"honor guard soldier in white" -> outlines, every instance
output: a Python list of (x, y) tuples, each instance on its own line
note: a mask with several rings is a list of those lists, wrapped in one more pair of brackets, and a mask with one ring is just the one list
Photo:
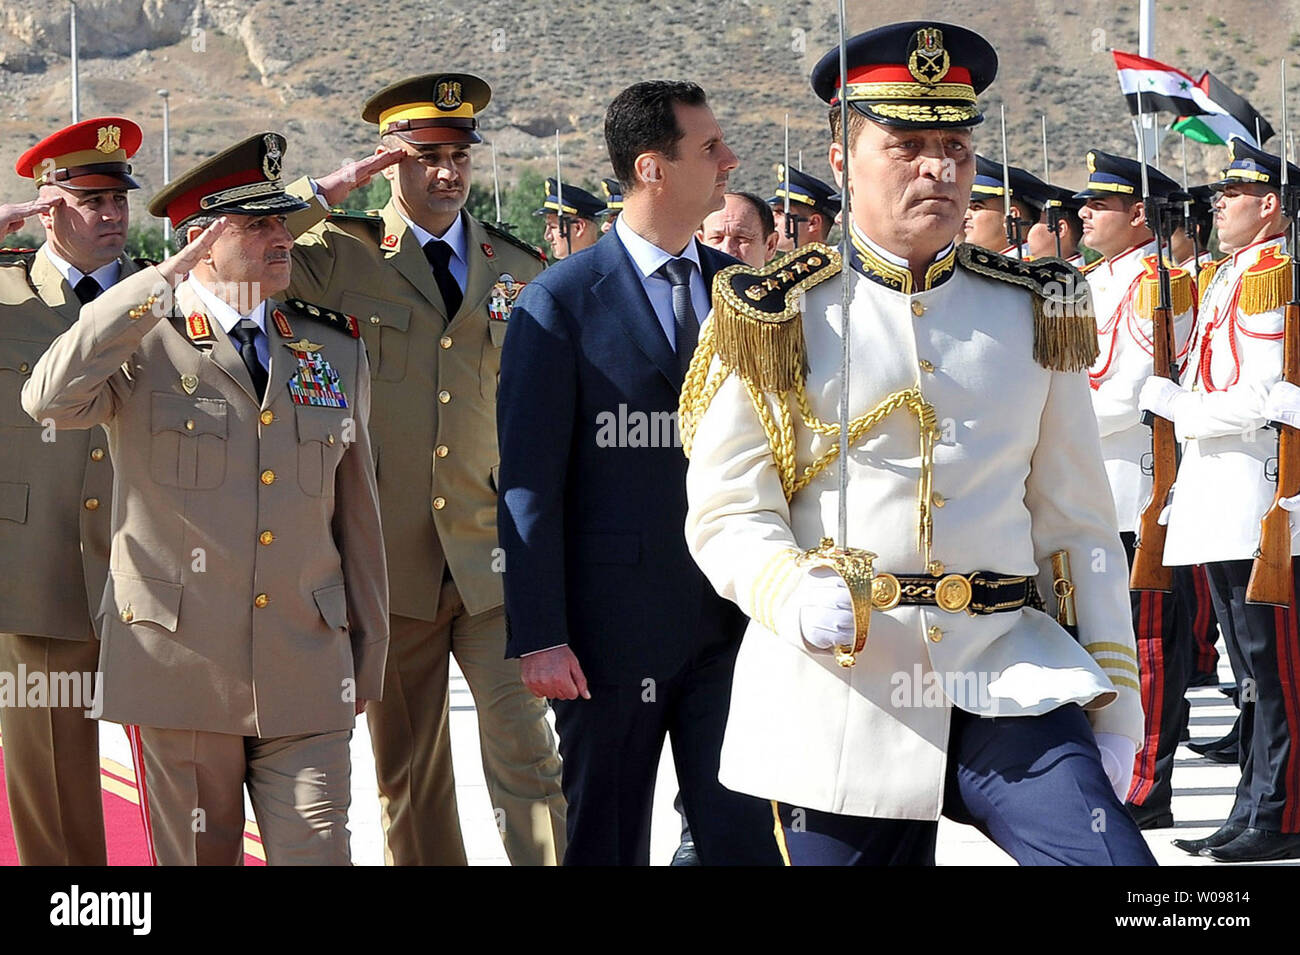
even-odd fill
[[(1284, 308), (1291, 295), (1291, 259), (1284, 240), (1288, 223), (1280, 197), (1282, 160), (1235, 138), (1229, 142), (1230, 165), (1215, 184), (1219, 242), (1231, 256), (1219, 264), (1207, 286), (1181, 384), (1153, 376), (1142, 387), (1140, 406), (1172, 421), (1184, 449), (1169, 511), (1164, 564), (1176, 566), (1205, 564), (1216, 615), (1243, 690), (1240, 723), (1240, 775), (1230, 816), (1217, 831), (1202, 839), (1175, 841), (1184, 850), (1226, 862), (1300, 858), (1300, 683), (1295, 668), (1300, 653), (1294, 592), (1289, 607), (1249, 603), (1245, 594), (1260, 538), (1261, 520), (1274, 501), (1276, 437), (1266, 426), (1285, 412), (1290, 389), (1280, 386), (1284, 354)], [(1289, 164), (1290, 182), (1300, 182), (1300, 168)], [(1291, 555), (1300, 554), (1300, 540), (1292, 536)]]
[[(1042, 211), (1051, 194), (1052, 188), (1024, 169), (1013, 166), (1007, 167), (1005, 179), (1002, 165), (977, 154), (969, 207), (963, 225), (963, 241), (1014, 258), (1030, 258), (1028, 235), (1033, 225), (1038, 222)], [(1005, 186), (1008, 179), (1011, 187), (1011, 211), (1016, 220), (1021, 242), (1019, 246), (1007, 243)]]
[(138, 726), (141, 801), (148, 809), (150, 849), (160, 864), (239, 864), (243, 859), (244, 792), (247, 788), (269, 864), (348, 864), (349, 742), (357, 708), (381, 696), (388, 637), (386, 570), (368, 427), (370, 376), (358, 328), (349, 317), (300, 301), (274, 299), (289, 283), (291, 240), (283, 216), (303, 207), (281, 184), (285, 139), (270, 131), (247, 138), (180, 176), (152, 199), (149, 211), (169, 218), (185, 247), (163, 263), (126, 278), (85, 307), (78, 322), (56, 339), (23, 388), (23, 407), (36, 421), (51, 419), (59, 429), (106, 427), (115, 470), (109, 574), (100, 610), (104, 616), (100, 657), (104, 719)]
[(119, 116), (83, 120), (54, 133), (25, 151), (14, 168), (36, 187), (40, 199), (23, 207), (23, 216), (39, 215), (47, 237), (40, 249), (0, 254), (0, 668), (24, 693), (35, 675), (73, 674), (79, 691), (77, 698), (20, 706), (13, 700), (0, 702), (6, 791), (19, 863), (35, 865), (106, 865), (106, 855), (99, 757), (99, 725), (85, 715), (95, 709), (94, 679), (99, 653), (98, 614), (108, 563), (113, 473), (103, 429), (57, 432), (24, 414), (19, 395), (38, 360), (55, 337), (76, 323), (81, 306), (141, 266), (124, 252), (129, 220), (128, 191), (138, 188), (129, 161), (142, 143), (138, 125)]
[[(973, 247), (954, 248), (975, 171), (970, 128), (982, 120), (975, 98), (995, 77), (997, 56), (984, 38), (962, 27), (917, 20), (883, 27), (848, 40), (849, 157), (836, 141), (829, 162), (850, 192), (850, 263), (825, 246), (811, 246), (758, 274), (739, 266), (722, 273), (682, 398), (683, 442), (689, 453), (687, 543), (711, 582), (752, 618), (737, 660), (719, 779), (730, 788), (772, 799), (781, 849), (791, 864), (932, 864), (939, 815), (975, 824), (1021, 863), (1150, 864), (1153, 860), (1122, 803), (1142, 727), (1124, 562), (1084, 373), (1096, 353), (1095, 328), (1082, 280), (1064, 262), (1022, 263)], [(847, 540), (835, 543), (874, 554), (874, 579), (852, 573), (851, 583), (802, 556), (836, 534), (841, 268), (851, 268), (851, 314), (852, 362)], [(838, 139), (839, 55), (832, 49), (812, 71), (813, 90), (832, 106), (832, 131)], [(1068, 621), (1077, 618), (1078, 640), (1054, 617), (1059, 593)], [(854, 655), (832, 649), (864, 631), (867, 639)]]

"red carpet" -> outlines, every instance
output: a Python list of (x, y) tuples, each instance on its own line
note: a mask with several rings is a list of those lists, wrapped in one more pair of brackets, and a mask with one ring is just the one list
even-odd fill
[[(101, 758), (101, 775), (108, 860), (110, 866), (142, 866), (151, 863), (139, 806), (139, 797), (133, 770), (107, 758)], [(5, 789), (0, 784), (0, 865), (9, 866), (17, 865), (18, 861)], [(250, 822), (245, 832), (245, 865), (265, 865), (264, 856), (254, 824)], [(0, 776), (4, 769), (3, 748), (0, 744)]]

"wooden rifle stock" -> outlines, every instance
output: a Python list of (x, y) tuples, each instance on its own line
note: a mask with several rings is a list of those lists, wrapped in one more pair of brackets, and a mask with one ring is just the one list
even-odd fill
[[(1152, 436), (1152, 480), (1151, 495), (1140, 513), (1136, 537), (1136, 546), (1130, 580), (1130, 589), (1168, 592), (1173, 590), (1173, 569), (1162, 563), (1167, 529), (1158, 521), (1168, 501), (1178, 468), (1178, 448), (1173, 422), (1153, 414), (1151, 418)], [(1153, 311), (1153, 355), (1155, 372), (1177, 382), (1173, 360), (1173, 321), (1170, 307), (1163, 305)], [(1161, 295), (1166, 303), (1169, 297)]]
[[(1293, 594), (1290, 514), (1280, 503), (1282, 498), (1300, 495), (1300, 434), (1294, 428), (1278, 423), (1277, 488), (1272, 505), (1262, 520), (1260, 540), (1247, 587), (1247, 602), (1289, 607)], [(1283, 381), (1300, 385), (1300, 303), (1292, 301), (1285, 308)]]

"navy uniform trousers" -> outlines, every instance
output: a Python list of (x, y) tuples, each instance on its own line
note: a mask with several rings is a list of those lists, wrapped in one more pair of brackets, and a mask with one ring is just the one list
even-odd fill
[[(1155, 861), (1142, 836), (1105, 776), (1091, 727), (1080, 706), (1071, 703), (1038, 717), (981, 718), (953, 708), (943, 812), (951, 820), (973, 825), (1022, 865), (1155, 865)], [(870, 818), (831, 814), (775, 802), (777, 837), (788, 865), (934, 865), (938, 822)]]
[(1217, 678), (1219, 655), (1215, 645), (1218, 638), (1217, 625), (1206, 572), (1204, 565), (1193, 565), (1189, 570), (1184, 596), (1184, 602), (1188, 612), (1186, 624), (1190, 629), (1194, 647), (1193, 662), (1193, 675), (1206, 676)]
[[(1174, 571), (1174, 590), (1168, 593), (1152, 591), (1130, 591), (1142, 703), (1145, 720), (1143, 743), (1137, 754), (1128, 802), (1155, 812), (1167, 811), (1171, 808), (1173, 764), (1180, 736), (1187, 723), (1190, 707), (1185, 697), (1193, 670), (1194, 644), (1189, 625), (1192, 612), (1186, 601), (1194, 585), (1190, 567), (1176, 567)], [(1124, 532), (1120, 534), (1131, 569), (1134, 555), (1134, 533)]]
[[(1300, 833), (1300, 754), (1295, 745), (1300, 732), (1300, 637), (1297, 633), (1297, 608), (1294, 595), (1290, 608), (1245, 603), (1245, 592), (1253, 564), (1249, 559), (1206, 564), (1213, 604), (1233, 668), (1239, 679), (1240, 715), (1239, 765), (1242, 769), (1233, 807), (1226, 824), (1254, 827), (1274, 832)], [(1300, 591), (1300, 560), (1292, 559), (1293, 585)]]

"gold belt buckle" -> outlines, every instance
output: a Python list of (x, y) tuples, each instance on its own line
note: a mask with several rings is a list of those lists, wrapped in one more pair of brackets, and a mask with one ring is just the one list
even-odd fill
[(957, 613), (967, 609), (970, 605), (972, 600), (972, 585), (968, 578), (959, 574), (949, 574), (939, 580), (935, 586), (935, 603), (941, 610), (951, 613)]
[(872, 581), (872, 608), (879, 611), (890, 610), (897, 606), (901, 599), (901, 586), (896, 576), (886, 571), (875, 575)]

